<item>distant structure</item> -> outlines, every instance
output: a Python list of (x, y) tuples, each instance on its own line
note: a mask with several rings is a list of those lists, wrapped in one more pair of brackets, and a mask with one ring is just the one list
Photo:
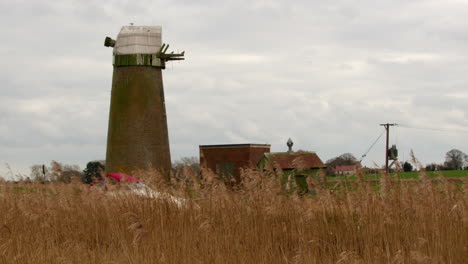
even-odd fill
[(304, 178), (307, 175), (316, 174), (317, 170), (327, 168), (315, 152), (303, 151), (292, 151), (293, 141), (289, 138), (287, 142), (288, 151), (284, 152), (270, 152), (271, 145), (267, 144), (235, 144), (213, 145), (199, 145), (200, 155), (200, 167), (209, 169), (221, 177), (227, 182), (240, 182), (240, 176), (241, 168), (253, 168), (263, 170), (274, 170), (281, 169), (287, 175), (291, 174), (295, 176)]
[(106, 172), (130, 172), (136, 169), (142, 169), (155, 168), (168, 178), (171, 166), (169, 143), (162, 74), (161, 70), (165, 68), (165, 63), (170, 60), (183, 60), (184, 52), (178, 54), (166, 53), (169, 45), (162, 44), (161, 27), (157, 26), (123, 26), (115, 41), (107, 36), (104, 45), (108, 47), (113, 47), (113, 73), (108, 132), (106, 160)]
[(265, 153), (270, 152), (270, 144), (225, 144), (223, 145), (200, 145), (199, 147), (200, 163), (201, 167), (209, 169), (221, 177), (227, 182), (240, 182), (240, 174), (241, 168), (255, 168), (258, 163)]
[(327, 167), (324, 164), (315, 152), (303, 151), (296, 152), (277, 152), (265, 153), (260, 161), (259, 167), (266, 168), (270, 163), (273, 169), (275, 169), (275, 167), (280, 168), (284, 171), (290, 171), (294, 170), (297, 172), (320, 169)]
[(263, 168), (271, 167), (273, 169), (278, 169), (280, 168), (284, 171), (293, 171), (293, 170), (297, 173), (307, 173), (312, 170), (316, 170), (320, 169), (325, 168), (324, 164), (315, 152), (305, 151), (292, 151), (293, 141), (289, 138), (286, 144), (288, 148), (288, 152), (271, 152), (265, 153), (258, 163), (258, 167)]
[(301, 193), (305, 193), (310, 191), (307, 183), (306, 178), (310, 176), (321, 182), (322, 182), (318, 174), (319, 170), (327, 168), (315, 152), (305, 151), (292, 151), (293, 141), (289, 138), (286, 144), (288, 147), (288, 152), (275, 152), (265, 153), (259, 162), (257, 166), (260, 169), (268, 171), (282, 171), (283, 178), (283, 182), (287, 182), (290, 177), (294, 180), (298, 188), (297, 190)]
[(341, 166), (336, 166), (334, 171), (336, 176), (348, 176), (355, 175), (357, 170), (357, 166), (355, 165), (343, 165)]

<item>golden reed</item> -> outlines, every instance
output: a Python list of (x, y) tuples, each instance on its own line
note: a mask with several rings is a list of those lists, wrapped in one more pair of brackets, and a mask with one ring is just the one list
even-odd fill
[(386, 175), (380, 184), (374, 185), (363, 180), (355, 181), (354, 185), (342, 184), (328, 185), (321, 175), (307, 181), (315, 195), (295, 195), (293, 182), (285, 185), (280, 176), (267, 176), (262, 173), (248, 170), (243, 171), (243, 186), (226, 186), (213, 173), (203, 172), (202, 180), (187, 167), (175, 180), (168, 184), (153, 171), (137, 172), (135, 176), (144, 179), (146, 183), (159, 191), (187, 199), (186, 207), (177, 206), (168, 200), (142, 197), (130, 194), (108, 195), (126, 187), (113, 186), (106, 191), (92, 189), (79, 183), (65, 184), (12, 184), (0, 183), (0, 263), (254, 263), (465, 263), (468, 255), (467, 181), (462, 185), (441, 180), (434, 185), (424, 177), (418, 181), (395, 180)]

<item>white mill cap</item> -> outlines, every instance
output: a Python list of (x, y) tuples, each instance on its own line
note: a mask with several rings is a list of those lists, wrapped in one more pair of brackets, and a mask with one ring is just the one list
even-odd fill
[(158, 52), (162, 44), (161, 30), (162, 32), (161, 26), (123, 26), (117, 37), (113, 52), (114, 55), (139, 54), (154, 54)]

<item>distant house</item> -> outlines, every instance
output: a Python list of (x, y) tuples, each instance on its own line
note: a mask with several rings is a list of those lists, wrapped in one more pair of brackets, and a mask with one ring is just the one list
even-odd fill
[(336, 166), (335, 169), (335, 175), (340, 176), (346, 176), (355, 175), (356, 173), (357, 166), (355, 165), (345, 165), (341, 166)]
[(225, 144), (221, 145), (199, 145), (200, 163), (201, 167), (209, 169), (229, 182), (240, 182), (240, 172), (242, 168), (254, 168), (258, 163), (265, 153), (270, 152), (270, 144)]

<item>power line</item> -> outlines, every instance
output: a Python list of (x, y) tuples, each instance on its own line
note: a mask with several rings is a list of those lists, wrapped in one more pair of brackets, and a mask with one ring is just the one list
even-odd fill
[(458, 129), (443, 128), (425, 127), (420, 127), (407, 125), (403, 124), (399, 124), (399, 126), (405, 128), (423, 130), (427, 130), (441, 132), (446, 132), (463, 133), (468, 133), (468, 130)]
[(367, 150), (361, 157), (360, 162), (362, 162), (362, 160), (366, 157), (368, 153), (375, 145), (378, 141), (383, 135), (386, 132), (385, 128), (382, 132), (377, 138), (371, 145)]

